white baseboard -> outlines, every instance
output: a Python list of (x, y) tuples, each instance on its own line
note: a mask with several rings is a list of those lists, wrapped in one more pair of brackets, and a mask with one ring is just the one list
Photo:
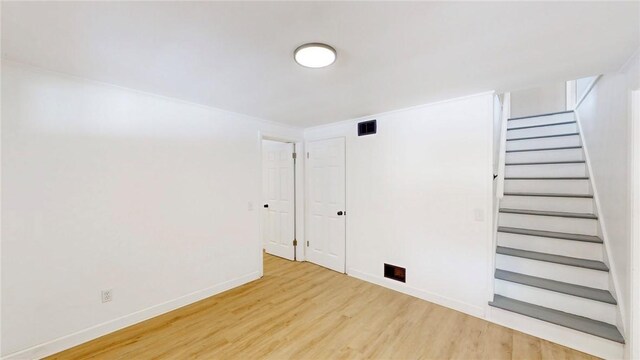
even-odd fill
[(485, 308), (462, 302), (437, 294), (414, 288), (402, 283), (382, 277), (361, 272), (350, 268), (347, 272), (348, 275), (359, 279), (409, 295), (449, 308), (456, 310), (475, 317), (481, 318), (485, 318)]
[(252, 272), (252, 273), (200, 290), (191, 293), (163, 303), (138, 311), (88, 328), (27, 349), (12, 353), (1, 358), (7, 360), (26, 359), (37, 359), (45, 357), (81, 344), (118, 330), (166, 313), (176, 309), (196, 302), (247, 283), (256, 280), (260, 278), (260, 272)]
[(605, 359), (623, 359), (624, 355), (624, 345), (595, 336), (525, 316), (497, 308), (490, 307), (486, 320), (533, 336), (537, 337)]
[(593, 355), (607, 359), (622, 359), (624, 355), (624, 345), (574, 330), (500, 309), (488, 306), (484, 308), (454, 300), (440, 295), (420, 290), (392, 280), (350, 269), (347, 275), (400, 292), (462, 312), (472, 316), (534, 336)]
[[(353, 277), (443, 306), (516, 330), (584, 352), (607, 359), (622, 359), (624, 351), (623, 345), (566, 328), (499, 309), (490, 307), (486, 317), (484, 308), (454, 300), (443, 296), (418, 289), (384, 278), (350, 269), (347, 273)], [(254, 272), (235, 279), (204, 289), (189, 294), (80, 331), (21, 351), (6, 355), (2, 359), (8, 360), (25, 359), (37, 359), (48, 356), (118, 330), (196, 302), (255, 280), (260, 278), (259, 272)]]

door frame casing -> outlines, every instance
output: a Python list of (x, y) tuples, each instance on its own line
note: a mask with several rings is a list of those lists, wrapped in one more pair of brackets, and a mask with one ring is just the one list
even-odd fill
[[(305, 173), (308, 173), (307, 151), (308, 147), (308, 143), (336, 139), (343, 139), (344, 143), (345, 173), (344, 183), (345, 185), (345, 212), (348, 213), (348, 158), (347, 154), (348, 150), (348, 138), (345, 136), (327, 136), (329, 137), (324, 137), (309, 139), (305, 140), (304, 160), (305, 159), (304, 165)], [(348, 230), (348, 216), (345, 216), (345, 233), (344, 266), (343, 273), (348, 275), (348, 236), (347, 238)], [(305, 200), (309, 198), (309, 191), (310, 185), (308, 184), (309, 178), (305, 176), (304, 182), (305, 186), (304, 191), (305, 202), (304, 203), (304, 219), (306, 224), (309, 214), (308, 201)], [(306, 239), (303, 248), (304, 246), (305, 255), (307, 250)], [(304, 234), (307, 239), (307, 231), (305, 227)]]
[(305, 144), (302, 139), (293, 137), (291, 138), (273, 134), (266, 132), (259, 132), (259, 139), (260, 157), (259, 166), (260, 192), (261, 196), (260, 200), (254, 208), (258, 209), (259, 213), (259, 230), (257, 246), (257, 252), (259, 261), (260, 277), (264, 275), (263, 256), (263, 234), (262, 209), (263, 191), (262, 187), (263, 177), (263, 156), (262, 141), (267, 140), (294, 144), (294, 150), (297, 155), (294, 164), (295, 184), (294, 182), (295, 206), (294, 217), (295, 227), (295, 236), (298, 243), (296, 250), (296, 261), (305, 262), (304, 249), (301, 245), (304, 241), (305, 235), (304, 228), (305, 213), (304, 204), (305, 198), (304, 165), (304, 156)]

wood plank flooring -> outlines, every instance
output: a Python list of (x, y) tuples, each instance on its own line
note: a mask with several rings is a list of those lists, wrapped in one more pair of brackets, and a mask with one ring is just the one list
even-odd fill
[(240, 287), (121, 330), (52, 356), (52, 359), (347, 359), (594, 359), (589, 355), (537, 338), (437, 305), (307, 263), (295, 263), (265, 254), (263, 278)]

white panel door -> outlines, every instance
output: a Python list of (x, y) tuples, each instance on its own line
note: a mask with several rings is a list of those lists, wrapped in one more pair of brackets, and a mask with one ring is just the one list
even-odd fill
[(307, 260), (317, 264), (342, 273), (345, 273), (345, 232), (346, 228), (345, 189), (345, 138), (340, 138), (309, 142), (307, 146), (308, 152), (307, 167), (308, 185), (308, 201), (307, 246), (306, 256)]
[(294, 160), (292, 155), (294, 151), (294, 144), (263, 140), (263, 194), (264, 198), (263, 211), (263, 244), (266, 252), (286, 259), (293, 260), (294, 256), (293, 242), (294, 238)]

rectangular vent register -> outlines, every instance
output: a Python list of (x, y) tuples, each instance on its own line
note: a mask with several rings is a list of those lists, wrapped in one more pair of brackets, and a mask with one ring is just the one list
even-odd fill
[(385, 263), (384, 266), (384, 277), (388, 278), (405, 283), (406, 281), (406, 270), (405, 268)]

